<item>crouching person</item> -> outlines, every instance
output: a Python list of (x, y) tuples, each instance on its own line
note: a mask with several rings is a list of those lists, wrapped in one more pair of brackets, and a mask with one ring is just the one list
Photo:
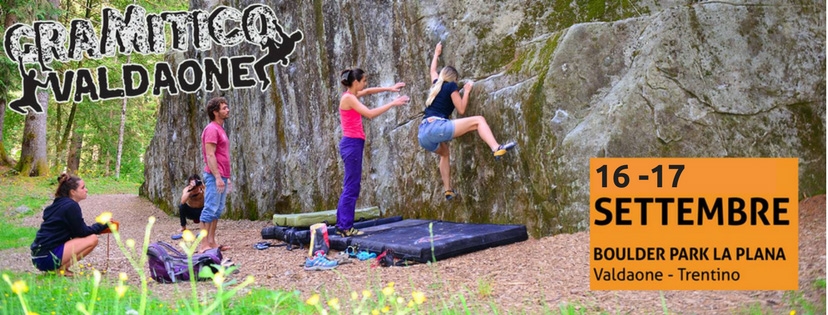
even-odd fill
[(78, 261), (92, 252), (98, 243), (97, 235), (108, 231), (107, 226), (99, 223), (87, 226), (83, 218), (81, 209), (78, 203), (87, 198), (87, 189), (83, 180), (75, 176), (63, 174), (58, 177), (58, 186), (53, 203), (44, 210), (42, 223), (31, 246), (32, 262), (36, 268), (42, 271), (58, 271), (67, 276), (73, 276), (68, 269), (74, 261)]

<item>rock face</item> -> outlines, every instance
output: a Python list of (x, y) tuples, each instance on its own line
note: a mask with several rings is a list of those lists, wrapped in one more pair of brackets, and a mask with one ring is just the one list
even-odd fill
[[(274, 213), (291, 213), (335, 209), (341, 189), (344, 170), (337, 150), (341, 134), (337, 105), (342, 88), (337, 74), (344, 69), (357, 66), (369, 72), (369, 86), (387, 86), (402, 80), (407, 84), (401, 93), (411, 96), (411, 103), (364, 122), (367, 135), (360, 206), (377, 205), (389, 213), (406, 217), (463, 221), (526, 224), (534, 236), (588, 229), (590, 157), (799, 157), (800, 191), (808, 196), (825, 191), (825, 5), (798, 1), (772, 3), (669, 1), (612, 1), (580, 5), (575, 1), (516, 1), (414, 2), (316, 1), (299, 3), (269, 0), (286, 31), (303, 30), (304, 36), (287, 67), (269, 67), (272, 85), (265, 93), (257, 89), (224, 91), (232, 112), (226, 125), (231, 143), (233, 191), (228, 198), (226, 218), (267, 218)], [(473, 133), (452, 141), (452, 180), (460, 200), (444, 202), (436, 157), (417, 146), (416, 134), (429, 85), (428, 67), (435, 43), (442, 40), (444, 47), (440, 65), (455, 65), (463, 80), (476, 80), (466, 116), (484, 115), (498, 140), (516, 139), (519, 146), (502, 161), (494, 161), (487, 146)], [(166, 96), (160, 106), (155, 136), (146, 153), (145, 182), (140, 191), (167, 212), (173, 212), (188, 173), (201, 172), (200, 133), (208, 121), (203, 107), (217, 93)], [(262, 54), (259, 47), (245, 44), (168, 57), (173, 64), (188, 58)], [(390, 102), (397, 93), (381, 93), (361, 99), (369, 108)], [(190, 9), (210, 10), (217, 4), (193, 1)]]

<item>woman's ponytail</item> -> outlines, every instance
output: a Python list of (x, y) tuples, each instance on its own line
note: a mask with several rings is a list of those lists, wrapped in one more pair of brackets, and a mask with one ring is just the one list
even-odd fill
[(426, 106), (430, 106), (433, 101), (441, 90), (442, 86), (444, 82), (456, 82), (458, 75), (456, 69), (450, 66), (447, 66), (442, 69), (438, 78), (430, 90), (429, 95), (426, 102)]
[(426, 106), (430, 106), (433, 101), (436, 97), (439, 92), (440, 92), (442, 85), (444, 81), (442, 74), (441, 74), (431, 88), (426, 102)]
[(341, 83), (346, 87), (351, 87), (354, 81), (360, 81), (366, 76), (364, 71), (358, 67), (353, 69), (347, 69), (342, 71), (340, 75)]
[(54, 195), (57, 199), (57, 197), (70, 197), (70, 191), (78, 188), (80, 179), (78, 177), (64, 173), (58, 176), (58, 187)]

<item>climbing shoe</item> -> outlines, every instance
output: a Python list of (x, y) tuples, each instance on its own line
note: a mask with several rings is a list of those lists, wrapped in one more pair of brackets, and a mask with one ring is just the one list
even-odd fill
[(504, 144), (499, 145), (497, 149), (493, 153), (494, 157), (499, 160), (501, 156), (505, 155), (508, 151), (512, 149), (516, 146), (516, 142), (512, 141), (511, 141)]
[(454, 189), (450, 189), (445, 191), (445, 198), (448, 202), (456, 197), (456, 193), (452, 190)]
[(338, 228), (336, 229), (336, 233), (341, 236), (344, 237), (350, 237), (352, 236), (363, 235), (364, 233), (352, 227), (346, 230), (341, 230)]

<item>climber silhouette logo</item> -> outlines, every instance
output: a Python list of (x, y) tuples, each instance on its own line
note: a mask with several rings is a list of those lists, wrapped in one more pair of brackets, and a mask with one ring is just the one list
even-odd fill
[(262, 83), (261, 90), (264, 91), (269, 87), (270, 83), (265, 68), (268, 64), (279, 63), (285, 68), (290, 62), (288, 58), (294, 51), (297, 43), (302, 41), (303, 37), (303, 33), (298, 30), (289, 35), (285, 33), (281, 25), (279, 25), (277, 20), (273, 20), (274, 27), (281, 39), (279, 44), (271, 37), (267, 37), (261, 45), (262, 50), (268, 49), (266, 54), (256, 61), (254, 68), (259, 81)]
[[(123, 12), (107, 7), (101, 8), (101, 23), (75, 18), (68, 27), (57, 21), (36, 21), (29, 24), (17, 23), (7, 28), (4, 34), (4, 52), (11, 61), (18, 64), (22, 95), (8, 104), (12, 111), (24, 115), (29, 112), (44, 113), (46, 99), (37, 97), (40, 89), (49, 89), (53, 98), (57, 103), (92, 101), (137, 97), (150, 93), (158, 97), (165, 92), (170, 95), (252, 88), (259, 84), (262, 92), (271, 86), (267, 66), (279, 64), (286, 68), (290, 63), (290, 57), (304, 37), (302, 30), (286, 31), (271, 7), (263, 4), (252, 4), (241, 10), (221, 5), (208, 12), (202, 10), (149, 13), (141, 6), (132, 3)], [(261, 53), (254, 55), (210, 56), (198, 53), (199, 58), (157, 62), (153, 65), (125, 63), (115, 70), (103, 66), (95, 68), (64, 69), (59, 73), (51, 67), (53, 62), (68, 63), (86, 58), (99, 60), (106, 57), (127, 56), (136, 53), (143, 55), (163, 55), (170, 51), (184, 52), (188, 50), (209, 51), (213, 46), (232, 47), (246, 42), (260, 48)], [(173, 35), (167, 36), (168, 29)]]

